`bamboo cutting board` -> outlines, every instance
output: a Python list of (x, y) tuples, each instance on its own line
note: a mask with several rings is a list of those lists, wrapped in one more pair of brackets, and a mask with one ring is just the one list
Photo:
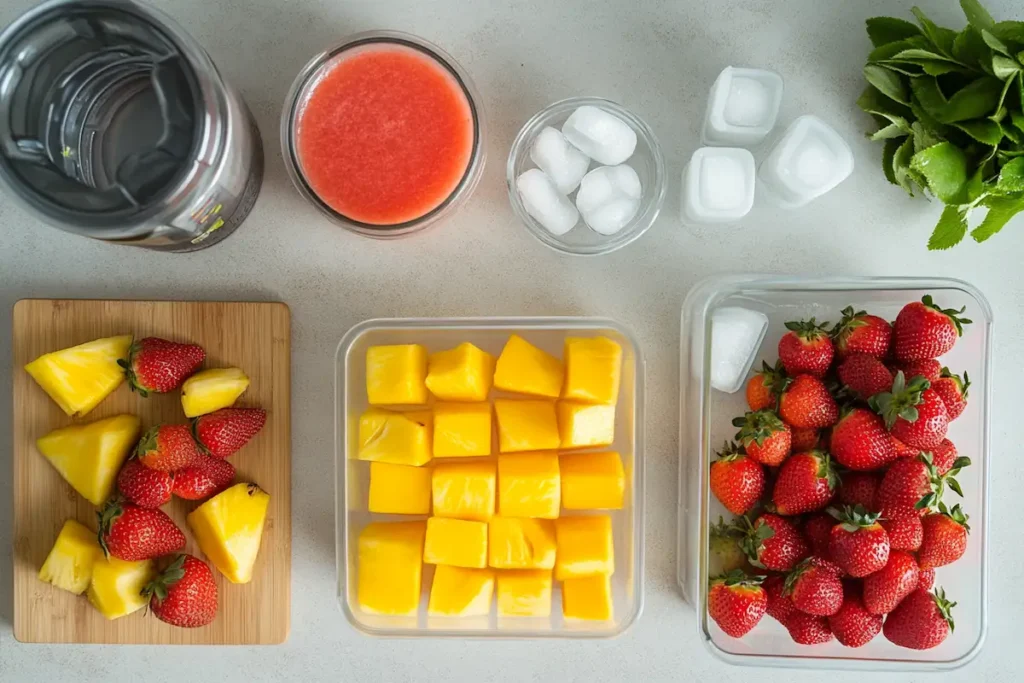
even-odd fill
[[(282, 303), (230, 303), (60, 300), (21, 300), (13, 311), (14, 633), (18, 641), (48, 643), (271, 644), (284, 642), (289, 632), (291, 543), (290, 490), (290, 312)], [(114, 621), (106, 621), (86, 600), (39, 581), (37, 575), (64, 521), (71, 516), (96, 530), (95, 508), (69, 486), (35, 448), (35, 440), (49, 431), (72, 422), (22, 368), (39, 355), (94, 339), (122, 334), (154, 336), (203, 345), (207, 355), (204, 368), (237, 366), (247, 373), (252, 383), (237, 404), (264, 408), (269, 415), (264, 429), (230, 459), (237, 470), (236, 481), (253, 481), (270, 494), (270, 505), (252, 582), (235, 586), (214, 569), (218, 581), (219, 607), (217, 618), (208, 626), (192, 629), (171, 627), (142, 610)], [(185, 422), (178, 392), (141, 398), (124, 383), (81, 421), (89, 421), (122, 413), (140, 415), (143, 429), (163, 422)], [(184, 518), (201, 503), (175, 499), (163, 508), (187, 535), (186, 551), (202, 558)]]

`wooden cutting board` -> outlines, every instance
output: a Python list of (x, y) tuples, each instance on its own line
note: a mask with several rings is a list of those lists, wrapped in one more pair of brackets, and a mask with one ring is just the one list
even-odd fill
[[(21, 300), (13, 310), (14, 634), (19, 641), (46, 643), (247, 644), (275, 644), (285, 641), (289, 633), (291, 544), (290, 495), (290, 311), (281, 303), (100, 301), (78, 300)], [(34, 447), (37, 437), (72, 422), (22, 368), (41, 354), (99, 338), (123, 334), (161, 337), (200, 344), (207, 352), (205, 367), (241, 367), (252, 380), (237, 405), (262, 407), (269, 413), (265, 428), (231, 459), (239, 481), (253, 481), (272, 496), (252, 582), (235, 586), (216, 571), (220, 603), (217, 619), (207, 627), (188, 629), (171, 627), (143, 611), (108, 622), (89, 603), (85, 596), (76, 596), (39, 581), (36, 575), (66, 518), (75, 518), (96, 530), (95, 508), (75, 492)], [(80, 422), (126, 413), (140, 415), (143, 429), (163, 422), (185, 422), (178, 393), (141, 398), (124, 383)], [(200, 503), (175, 499), (163, 508), (189, 537), (186, 551), (201, 557), (184, 517)]]

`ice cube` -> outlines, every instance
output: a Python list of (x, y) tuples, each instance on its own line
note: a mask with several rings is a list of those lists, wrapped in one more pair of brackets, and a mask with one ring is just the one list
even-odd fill
[(625, 164), (614, 166), (603, 166), (593, 169), (584, 176), (576, 199), (576, 205), (588, 226), (603, 235), (612, 235), (624, 228), (635, 216), (639, 209), (642, 189), (639, 177), (633, 168)]
[(737, 76), (732, 78), (724, 109), (724, 120), (732, 126), (753, 127), (763, 124), (769, 116), (769, 111), (772, 103), (771, 94), (762, 82), (752, 78)]
[(710, 156), (704, 160), (700, 167), (700, 199), (707, 208), (718, 211), (732, 209), (742, 204), (745, 198), (746, 177), (742, 163), (736, 158), (729, 156)]
[(571, 145), (561, 132), (551, 127), (544, 127), (535, 139), (530, 151), (530, 157), (535, 164), (548, 175), (562, 194), (568, 195), (578, 187), (588, 168), (590, 160), (583, 152)]
[(811, 140), (806, 147), (797, 154), (794, 165), (794, 173), (799, 180), (810, 188), (817, 189), (828, 182), (836, 165), (835, 155), (824, 145), (818, 140)]
[(747, 215), (753, 206), (755, 189), (756, 169), (753, 156), (748, 150), (736, 148), (707, 147), (696, 150), (682, 175), (681, 205), (683, 222), (694, 224), (735, 222)]
[(638, 136), (631, 126), (614, 114), (594, 106), (585, 105), (576, 109), (568, 118), (562, 128), (562, 132), (569, 142), (589, 157), (604, 165), (618, 165), (628, 160), (635, 150)]
[(546, 229), (554, 235), (559, 236), (565, 234), (575, 226), (579, 218), (579, 214), (575, 206), (564, 194), (560, 193), (552, 180), (541, 169), (529, 169), (517, 177), (516, 186), (526, 211)]
[(589, 227), (601, 235), (610, 236), (622, 230), (635, 216), (639, 210), (640, 202), (638, 198), (620, 197), (597, 207), (584, 214), (584, 220)]
[(714, 311), (711, 318), (711, 384), (715, 389), (728, 393), (734, 393), (742, 387), (768, 327), (768, 317), (761, 312), (739, 307), (723, 307)]
[(817, 117), (809, 115), (797, 118), (769, 153), (758, 170), (758, 176), (769, 198), (788, 209), (800, 207), (831, 190), (848, 177), (854, 169), (854, 159), (850, 147), (832, 127)]
[(760, 144), (775, 126), (783, 94), (783, 80), (777, 73), (762, 69), (726, 67), (713, 84), (709, 97), (702, 134), (703, 145), (718, 145), (739, 147)]

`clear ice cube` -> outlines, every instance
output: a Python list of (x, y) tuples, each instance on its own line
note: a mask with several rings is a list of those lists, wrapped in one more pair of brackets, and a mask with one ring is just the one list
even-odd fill
[(767, 330), (769, 322), (765, 314), (754, 310), (738, 307), (724, 307), (714, 311), (711, 318), (711, 374), (710, 381), (713, 388), (728, 393), (734, 393), (742, 387)]

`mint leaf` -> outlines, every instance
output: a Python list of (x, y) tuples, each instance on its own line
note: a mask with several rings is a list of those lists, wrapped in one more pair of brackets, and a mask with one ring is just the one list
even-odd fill
[(1009, 198), (990, 196), (985, 200), (984, 204), (989, 210), (982, 223), (971, 232), (971, 237), (977, 242), (983, 242), (997, 233), (1015, 216), (1024, 210), (1024, 198)]
[(883, 95), (877, 88), (869, 85), (857, 100), (857, 104), (863, 111), (890, 119), (894, 116), (905, 118), (909, 118), (912, 114), (911, 110), (906, 106), (897, 102)]
[(928, 245), (928, 250), (944, 250), (954, 247), (962, 241), (967, 232), (967, 227), (966, 215), (956, 206), (946, 206), (929, 240)]
[(961, 7), (969, 23), (979, 30), (983, 29), (990, 30), (995, 26), (995, 22), (991, 16), (978, 0), (960, 0)]
[[(912, 37), (876, 47), (869, 53), (867, 62), (871, 63), (888, 59), (902, 51), (908, 49), (918, 48), (923, 49), (928, 49), (932, 46), (927, 39), (921, 35), (917, 35)], [(982, 46), (988, 49), (982, 40)]]
[(999, 55), (994, 55), (992, 61), (993, 75), (1001, 80), (1007, 80), (1012, 78), (1016, 74), (1024, 70), (1023, 66), (1015, 60), (1005, 56)]
[(866, 80), (885, 96), (904, 105), (909, 103), (906, 89), (900, 76), (887, 68), (879, 65), (870, 64), (865, 66), (863, 72)]
[(995, 189), (998, 193), (1008, 195), (1020, 193), (1024, 193), (1024, 156), (1013, 160), (1003, 165), (998, 178)]
[(972, 138), (989, 146), (994, 147), (998, 146), (1004, 137), (1004, 133), (1002, 127), (997, 123), (993, 121), (985, 119), (980, 119), (952, 124), (957, 128), (965, 132)]
[(980, 33), (973, 26), (968, 26), (956, 36), (953, 47), (953, 55), (959, 62), (988, 71), (990, 70), (992, 51), (985, 43)]
[(915, 153), (909, 167), (925, 177), (931, 192), (946, 204), (958, 203), (963, 195), (967, 179), (967, 158), (963, 151), (951, 143), (944, 142)]
[(910, 48), (897, 53), (890, 58), (893, 61), (906, 61), (912, 63), (917, 63), (921, 61), (947, 61), (956, 63), (956, 60), (950, 57), (928, 49)]
[(992, 33), (1007, 43), (1015, 43), (1024, 47), (1024, 22), (1018, 21), (1004, 21), (998, 23), (991, 29)]
[(939, 50), (948, 55), (952, 55), (953, 44), (957, 35), (955, 31), (937, 26), (917, 7), (913, 7), (911, 11), (915, 16), (921, 25), (922, 31), (925, 35)]
[(1015, 110), (1010, 113), (1012, 124), (1016, 127), (1021, 131), (1024, 132), (1024, 111), (1019, 111)]
[(921, 35), (921, 30), (911, 22), (896, 18), (886, 17), (874, 17), (866, 20), (867, 32), (873, 46), (877, 47), (908, 38)]
[(1011, 54), (1009, 47), (993, 34), (986, 30), (982, 30), (981, 33), (986, 44), (995, 51), (1003, 54), (1009, 57)]
[(910, 196), (914, 196), (913, 179), (911, 175), (910, 163), (914, 153), (914, 144), (913, 140), (908, 138), (896, 151), (893, 158), (893, 174), (896, 181)]
[(893, 159), (897, 150), (901, 145), (903, 141), (896, 139), (886, 139), (883, 148), (882, 163), (883, 171), (886, 178), (891, 184), (898, 185), (893, 168)]
[(953, 95), (942, 109), (939, 120), (945, 123), (952, 123), (986, 116), (996, 111), (1004, 85), (1002, 82), (988, 77), (984, 77), (971, 83)]
[(911, 129), (914, 136), (914, 149), (915, 153), (944, 141), (944, 139), (925, 125), (920, 121), (916, 121), (911, 125)]
[(1004, 103), (1015, 79), (1013, 76), (1004, 83), (996, 108), (996, 113), (993, 117), (994, 120), (1000, 121), (1005, 117), (1007, 109), (1005, 111)]
[(923, 110), (937, 121), (941, 121), (944, 115), (944, 110), (948, 103), (935, 78), (918, 78), (910, 80), (910, 85), (914, 100), (911, 104), (912, 110), (916, 102)]
[(896, 138), (901, 138), (907, 135), (909, 131), (909, 126), (902, 126), (896, 123), (891, 123), (869, 136), (869, 139), (873, 141)]
[(985, 179), (990, 173), (994, 165), (990, 160), (980, 166), (971, 177), (968, 182), (965, 191), (965, 199), (964, 204), (971, 204), (975, 202), (988, 194), (985, 188)]

